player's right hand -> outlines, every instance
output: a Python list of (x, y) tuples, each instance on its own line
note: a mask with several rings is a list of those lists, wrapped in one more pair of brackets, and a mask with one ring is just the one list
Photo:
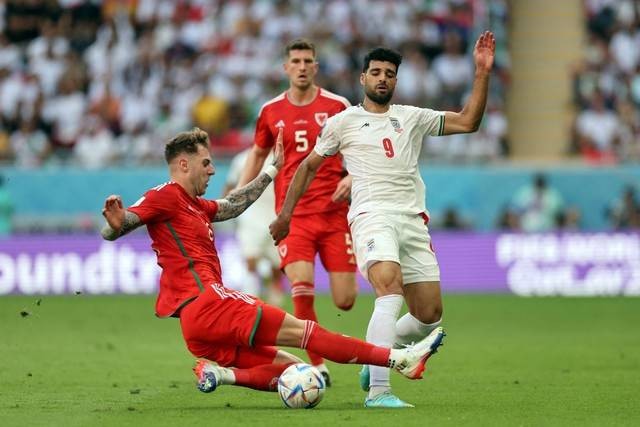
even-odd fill
[(341, 179), (341, 180), (338, 184), (332, 196), (332, 202), (338, 202), (349, 201), (351, 196), (352, 179), (352, 175), (348, 175)]
[(274, 221), (269, 225), (269, 230), (272, 237), (276, 246), (289, 234), (289, 227), (290, 221), (278, 215)]
[(118, 195), (111, 195), (106, 198), (104, 206), (102, 210), (102, 214), (105, 218), (110, 227), (114, 230), (119, 232), (121, 229), (124, 221), (125, 215), (125, 210), (123, 206), (121, 197)]
[(284, 159), (283, 136), (283, 129), (284, 128), (280, 127), (278, 133), (275, 146), (273, 164), (279, 171), (284, 164)]

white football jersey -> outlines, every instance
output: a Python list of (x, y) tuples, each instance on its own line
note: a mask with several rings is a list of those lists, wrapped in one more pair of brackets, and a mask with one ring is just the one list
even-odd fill
[(352, 200), (348, 218), (350, 222), (358, 214), (366, 212), (388, 212), (414, 214), (425, 212), (425, 186), (418, 169), (418, 159), (425, 134), (434, 136), (442, 135), (444, 128), (444, 112), (403, 105), (391, 105), (387, 113), (377, 114), (368, 112), (361, 106), (352, 106), (334, 116), (329, 118), (319, 137), (315, 147), (316, 153), (324, 157), (334, 155), (339, 152), (343, 155), (347, 170), (353, 178), (352, 191)]
[[(265, 189), (259, 198), (245, 211), (237, 218), (239, 226), (250, 226), (262, 228), (268, 233), (268, 226), (275, 218), (275, 200), (274, 185), (272, 181)], [(234, 157), (231, 163), (227, 178), (227, 184), (234, 186), (238, 183), (250, 152), (251, 152), (251, 147), (241, 152)], [(265, 160), (261, 173), (273, 162), (273, 153), (271, 152)]]

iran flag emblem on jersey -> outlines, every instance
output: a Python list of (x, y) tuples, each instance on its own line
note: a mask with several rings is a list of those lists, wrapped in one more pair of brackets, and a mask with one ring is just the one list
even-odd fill
[(325, 124), (328, 118), (328, 113), (324, 112), (319, 112), (321, 113), (315, 113), (315, 115), (314, 115), (316, 123), (321, 127), (323, 127)]

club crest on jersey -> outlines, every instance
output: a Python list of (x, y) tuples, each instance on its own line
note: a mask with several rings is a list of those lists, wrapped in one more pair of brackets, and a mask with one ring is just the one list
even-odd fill
[(320, 112), (322, 113), (315, 113), (315, 115), (314, 115), (316, 123), (321, 127), (325, 124), (328, 118), (328, 113), (324, 112)]
[(391, 124), (394, 129), (394, 131), (398, 133), (402, 133), (403, 131), (403, 129), (402, 129), (398, 119), (397, 118), (389, 117)]
[(286, 244), (282, 244), (278, 246), (278, 250), (281, 257), (281, 258), (285, 258), (287, 254), (287, 249), (288, 249)]

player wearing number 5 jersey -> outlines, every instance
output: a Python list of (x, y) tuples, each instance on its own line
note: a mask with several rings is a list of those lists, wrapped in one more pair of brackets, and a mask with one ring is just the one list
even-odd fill
[[(354, 273), (356, 267), (346, 215), (348, 210), (347, 198), (350, 178), (343, 179), (344, 171), (341, 156), (334, 156), (326, 161), (317, 172), (317, 176), (292, 214), (291, 233), (278, 246), (282, 268), (291, 284), (294, 313), (299, 318), (317, 320), (314, 308), (314, 264), (317, 253), (329, 274), (331, 291), (335, 305), (342, 310), (349, 310), (354, 303), (357, 290)], [(347, 100), (315, 85), (313, 80), (318, 68), (313, 44), (305, 40), (295, 40), (286, 47), (284, 68), (290, 82), (289, 89), (265, 104), (261, 109), (256, 125), (255, 144), (248, 158), (239, 185), (244, 185), (257, 175), (273, 145), (279, 129), (283, 129), (285, 156), (286, 161), (281, 172), (275, 180), (276, 212), (280, 211), (290, 182), (298, 166), (314, 148), (318, 134), (328, 118), (342, 111), (350, 105)], [(318, 367), (329, 384), (328, 370), (319, 356), (309, 351), (309, 357), (312, 364)]]
[[(293, 209), (325, 159), (341, 152), (353, 181), (349, 218), (359, 268), (372, 285), (377, 297), (367, 332), (367, 340), (378, 345), (403, 345), (424, 337), (441, 324), (442, 304), (440, 292), (440, 272), (427, 227), (429, 217), (425, 207), (425, 186), (419, 174), (418, 159), (424, 136), (473, 132), (478, 128), (485, 108), (489, 78), (495, 51), (494, 37), (489, 31), (479, 37), (474, 49), (476, 72), (471, 95), (461, 112), (443, 112), (422, 108), (390, 104), (401, 59), (399, 53), (378, 47), (367, 54), (360, 79), (365, 95), (362, 105), (351, 107), (329, 119), (315, 148), (297, 170), (280, 213), (269, 229), (277, 243), (287, 234)], [(364, 402), (366, 407), (405, 407), (412, 406), (391, 394), (388, 369), (366, 366), (361, 373), (361, 386), (370, 392)], [(409, 313), (398, 319), (403, 301), (407, 302)]]

